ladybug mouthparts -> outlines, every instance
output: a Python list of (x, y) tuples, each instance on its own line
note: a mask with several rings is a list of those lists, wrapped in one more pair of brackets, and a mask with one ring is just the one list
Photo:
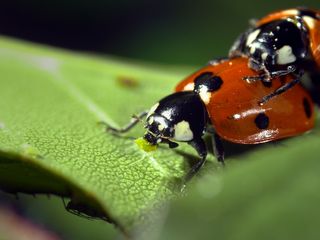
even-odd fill
[(153, 134), (154, 133), (148, 132), (144, 135), (144, 137), (143, 138), (149, 143), (152, 145), (158, 145), (158, 144), (161, 140), (162, 139), (158, 136)]

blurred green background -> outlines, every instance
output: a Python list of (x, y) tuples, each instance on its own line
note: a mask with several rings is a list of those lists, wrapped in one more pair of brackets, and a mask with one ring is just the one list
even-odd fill
[(175, 64), (202, 65), (212, 58), (226, 55), (229, 48), (237, 35), (246, 28), (249, 19), (260, 17), (271, 11), (298, 6), (306, 6), (315, 8), (319, 7), (319, 1), (314, 0), (296, 1), (292, 0), (272, 1), (257, 1), (249, 0), (235, 1), (227, 0), (223, 1), (207, 0), (190, 1), (146, 0), (120, 0), (116, 1), (106, 0), (87, 0), (77, 1), (49, 0), (45, 1), (37, 0), (13, 0), (11, 1), (2, 1), (0, 8), (0, 33), (37, 42), (78, 50), (108, 54), (161, 63)]
[[(190, 1), (144, 0), (120, 0), (116, 1), (104, 0), (77, 1), (49, 0), (45, 1), (35, 0), (13, 0), (9, 1), (2, 1), (0, 5), (0, 34), (79, 51), (92, 52), (103, 55), (111, 55), (154, 63), (180, 65), (202, 65), (213, 58), (227, 55), (228, 49), (238, 34), (248, 26), (248, 20), (252, 18), (258, 18), (271, 11), (298, 6), (319, 8), (319, 1), (315, 0), (297, 1), (290, 0), (280, 1), (259, 1), (247, 0), (238, 2), (227, 0), (222, 1), (206, 0)], [(89, 226), (87, 219), (81, 219), (68, 213), (64, 209), (61, 201), (57, 198), (49, 199), (42, 197), (33, 198), (24, 196), (21, 201), (10, 201), (20, 209), (24, 209), (23, 214), (30, 217), (36, 222), (43, 224), (66, 239), (87, 239), (91, 235), (95, 235), (95, 239), (113, 239), (116, 234), (114, 228), (99, 221), (91, 221)], [(0, 199), (7, 199), (7, 195), (0, 194)]]

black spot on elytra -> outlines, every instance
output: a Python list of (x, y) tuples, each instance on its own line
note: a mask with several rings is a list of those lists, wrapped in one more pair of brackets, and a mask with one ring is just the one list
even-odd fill
[(210, 84), (208, 87), (209, 87), (209, 90), (213, 91), (217, 91), (216, 90), (220, 89), (220, 88), (223, 83), (223, 82), (222, 78), (218, 76), (215, 76), (211, 79)]
[(195, 79), (195, 91), (198, 92), (200, 91), (201, 86), (206, 86), (209, 92), (217, 91), (221, 86), (223, 84), (223, 80), (219, 76), (215, 76), (212, 72), (205, 72), (203, 73), (202, 73), (198, 76)]
[(202, 73), (198, 76), (196, 77), (194, 81), (195, 81), (195, 84), (200, 83), (209, 79), (213, 76), (213, 72), (204, 72)]
[(303, 105), (305, 113), (307, 118), (310, 118), (312, 115), (312, 111), (310, 103), (307, 98), (304, 98), (303, 101)]
[(259, 113), (256, 117), (254, 121), (257, 127), (257, 128), (261, 129), (265, 129), (268, 128), (269, 124), (269, 117), (264, 113)]

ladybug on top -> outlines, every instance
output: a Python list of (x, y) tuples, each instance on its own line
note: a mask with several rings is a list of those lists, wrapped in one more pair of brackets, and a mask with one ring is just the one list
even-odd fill
[[(310, 77), (320, 76), (320, 11), (313, 10), (305, 8), (293, 8), (272, 13), (255, 22), (253, 26), (239, 36), (231, 48), (228, 57), (233, 58), (241, 56), (245, 56), (249, 58), (248, 64), (250, 68), (258, 72), (258, 76), (245, 77), (245, 80), (250, 81), (260, 80), (269, 85), (273, 78), (291, 73), (295, 74), (296, 78), (290, 82), (288, 82), (274, 92), (264, 97), (260, 102), (262, 104), (274, 96), (278, 95), (292, 87), (301, 80), (300, 78), (304, 72), (310, 73)], [(319, 82), (319, 80), (311, 79), (315, 82)]]

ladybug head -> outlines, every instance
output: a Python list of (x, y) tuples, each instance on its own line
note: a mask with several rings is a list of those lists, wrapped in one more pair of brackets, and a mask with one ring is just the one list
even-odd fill
[(173, 129), (172, 122), (161, 115), (156, 113), (154, 113), (147, 117), (145, 128), (147, 129), (147, 131), (144, 137), (150, 144), (155, 145), (163, 141), (173, 137)]
[(273, 71), (281, 69), (285, 66), (296, 64), (300, 58), (305, 58), (307, 54), (309, 45), (308, 34), (306, 30), (303, 26), (301, 18), (291, 17), (293, 18), (289, 18), (272, 21), (252, 30), (247, 33), (245, 44), (246, 52), (250, 56), (249, 67), (257, 71), (262, 70), (266, 67), (269, 70)]
[(185, 142), (189, 142), (203, 135), (207, 121), (207, 115), (205, 106), (198, 94), (193, 91), (185, 91), (183, 92), (176, 92), (162, 99), (151, 108), (147, 116), (145, 127), (147, 131), (144, 136), (144, 139), (152, 145), (156, 145), (162, 142), (169, 144), (169, 147), (175, 147), (179, 145), (171, 141)]
[(268, 67), (272, 66), (276, 64), (276, 53), (274, 49), (269, 47), (267, 44), (269, 43), (268, 41), (262, 42), (258, 41), (254, 41), (249, 45), (250, 57), (248, 63), (249, 67), (255, 70), (255, 71), (259, 71), (264, 70), (265, 67), (270, 68)]

